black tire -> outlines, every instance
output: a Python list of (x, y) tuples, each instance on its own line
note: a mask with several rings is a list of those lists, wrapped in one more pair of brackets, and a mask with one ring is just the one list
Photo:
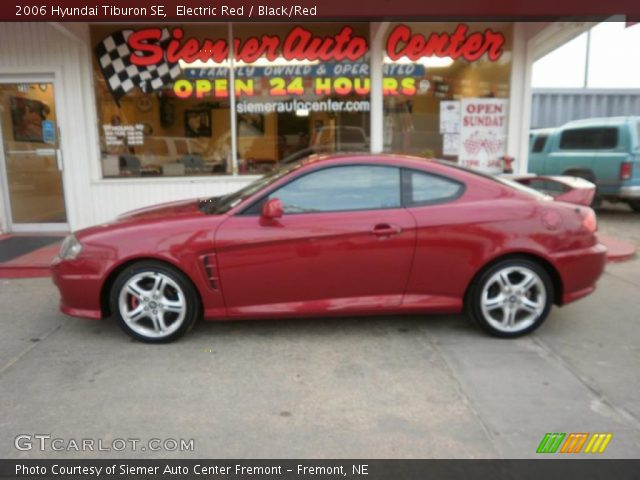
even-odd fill
[[(494, 336), (504, 338), (513, 338), (525, 335), (539, 328), (548, 316), (554, 300), (553, 284), (547, 271), (539, 264), (527, 258), (513, 257), (498, 262), (485, 269), (471, 282), (466, 299), (466, 307), (468, 315), (485, 331)], [(502, 287), (503, 283), (497, 279), (499, 272), (509, 272), (507, 276), (508, 282), (512, 282), (509, 287)], [(531, 287), (525, 290), (525, 284), (524, 280), (530, 273), (535, 278)], [(537, 312), (530, 311), (535, 303)], [(522, 283), (517, 283), (520, 275)], [(523, 318), (528, 314), (527, 320)]]
[(639, 200), (633, 199), (635, 200), (628, 200), (628, 203), (632, 210), (636, 212), (640, 213), (640, 200)]
[(200, 300), (195, 288), (189, 279), (179, 270), (165, 263), (154, 261), (141, 261), (129, 266), (120, 273), (115, 280), (110, 293), (110, 307), (121, 328), (134, 339), (147, 343), (167, 343), (175, 340), (185, 334), (202, 315)]

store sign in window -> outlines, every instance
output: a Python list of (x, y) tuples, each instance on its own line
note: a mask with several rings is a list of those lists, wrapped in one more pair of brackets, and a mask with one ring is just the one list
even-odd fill
[(470, 98), (462, 100), (461, 107), (460, 147), (459, 160), (463, 166), (474, 168), (490, 173), (500, 173), (503, 166), (502, 157), (506, 154), (505, 150), (507, 134), (508, 99), (486, 99)]
[[(269, 96), (305, 95), (305, 87), (301, 78), (308, 76), (315, 77), (313, 92), (317, 95), (369, 94), (370, 86), (368, 63), (360, 61), (370, 51), (366, 37), (355, 34), (351, 27), (346, 26), (333, 36), (314, 35), (308, 28), (297, 26), (284, 36), (271, 35), (253, 36), (244, 40), (234, 39), (234, 62), (240, 69), (234, 87), (237, 96), (254, 96), (256, 77), (269, 78)], [(228, 79), (224, 78), (229, 67), (229, 45), (225, 39), (187, 37), (182, 28), (148, 28), (137, 30), (123, 30), (106, 37), (95, 50), (102, 72), (116, 101), (133, 88), (138, 87), (146, 92), (156, 90), (179, 77), (184, 69), (186, 78), (175, 82), (174, 92), (179, 98), (213, 96), (224, 97), (229, 95)], [(505, 39), (503, 34), (489, 30), (482, 32), (470, 32), (467, 24), (460, 24), (453, 33), (434, 33), (427, 37), (404, 25), (398, 25), (390, 32), (386, 45), (384, 94), (389, 95), (413, 95), (417, 92), (415, 78), (424, 76), (425, 66), (420, 60), (429, 57), (475, 61), (485, 55), (493, 62), (500, 58)], [(406, 60), (418, 63), (405, 65)]]
[(405, 25), (398, 25), (393, 29), (388, 37), (386, 48), (387, 54), (391, 60), (398, 60), (405, 56), (410, 60), (417, 61), (425, 57), (447, 57), (454, 60), (461, 59), (471, 62), (479, 60), (485, 53), (490, 61), (497, 61), (502, 55), (505, 38), (502, 33), (488, 29), (483, 32), (470, 32), (467, 24), (459, 24), (453, 33), (444, 32), (440, 33), (433, 32), (427, 36), (419, 32), (413, 32), (411, 28)]

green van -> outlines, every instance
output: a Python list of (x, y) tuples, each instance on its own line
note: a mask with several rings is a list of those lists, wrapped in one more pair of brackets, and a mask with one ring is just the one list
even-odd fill
[(626, 117), (595, 118), (573, 121), (557, 128), (532, 130), (530, 136), (529, 159), (529, 172), (541, 175), (566, 175), (584, 178), (596, 184), (597, 188), (595, 203), (599, 203), (602, 199), (627, 202), (635, 212), (640, 212), (640, 117)]

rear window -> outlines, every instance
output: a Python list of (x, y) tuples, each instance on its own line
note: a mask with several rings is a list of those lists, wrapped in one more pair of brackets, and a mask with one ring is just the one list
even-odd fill
[(561, 135), (560, 144), (560, 149), (569, 150), (599, 150), (612, 149), (616, 147), (618, 143), (618, 128), (605, 127), (603, 128), (586, 128), (565, 130)]
[(552, 198), (548, 195), (540, 192), (524, 185), (520, 183), (501, 176), (495, 176), (456, 164), (446, 161), (439, 161), (438, 162), (449, 167), (464, 171), (472, 174), (510, 187), (516, 190), (540, 199), (547, 199)]
[(405, 197), (405, 202), (411, 206), (415, 206), (441, 202), (457, 198), (462, 192), (464, 188), (463, 184), (453, 180), (415, 170), (403, 170), (403, 185)]
[(548, 138), (548, 134), (539, 134), (535, 139), (532, 148), (532, 153), (538, 153), (543, 151), (545, 147)]

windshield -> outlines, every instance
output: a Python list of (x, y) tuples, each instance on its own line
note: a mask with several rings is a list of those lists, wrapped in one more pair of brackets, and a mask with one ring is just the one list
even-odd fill
[(207, 213), (220, 214), (225, 213), (239, 204), (246, 199), (262, 189), (275, 182), (299, 166), (299, 161), (279, 168), (260, 178), (252, 182), (239, 190), (224, 196), (215, 202), (211, 202), (211, 207)]

